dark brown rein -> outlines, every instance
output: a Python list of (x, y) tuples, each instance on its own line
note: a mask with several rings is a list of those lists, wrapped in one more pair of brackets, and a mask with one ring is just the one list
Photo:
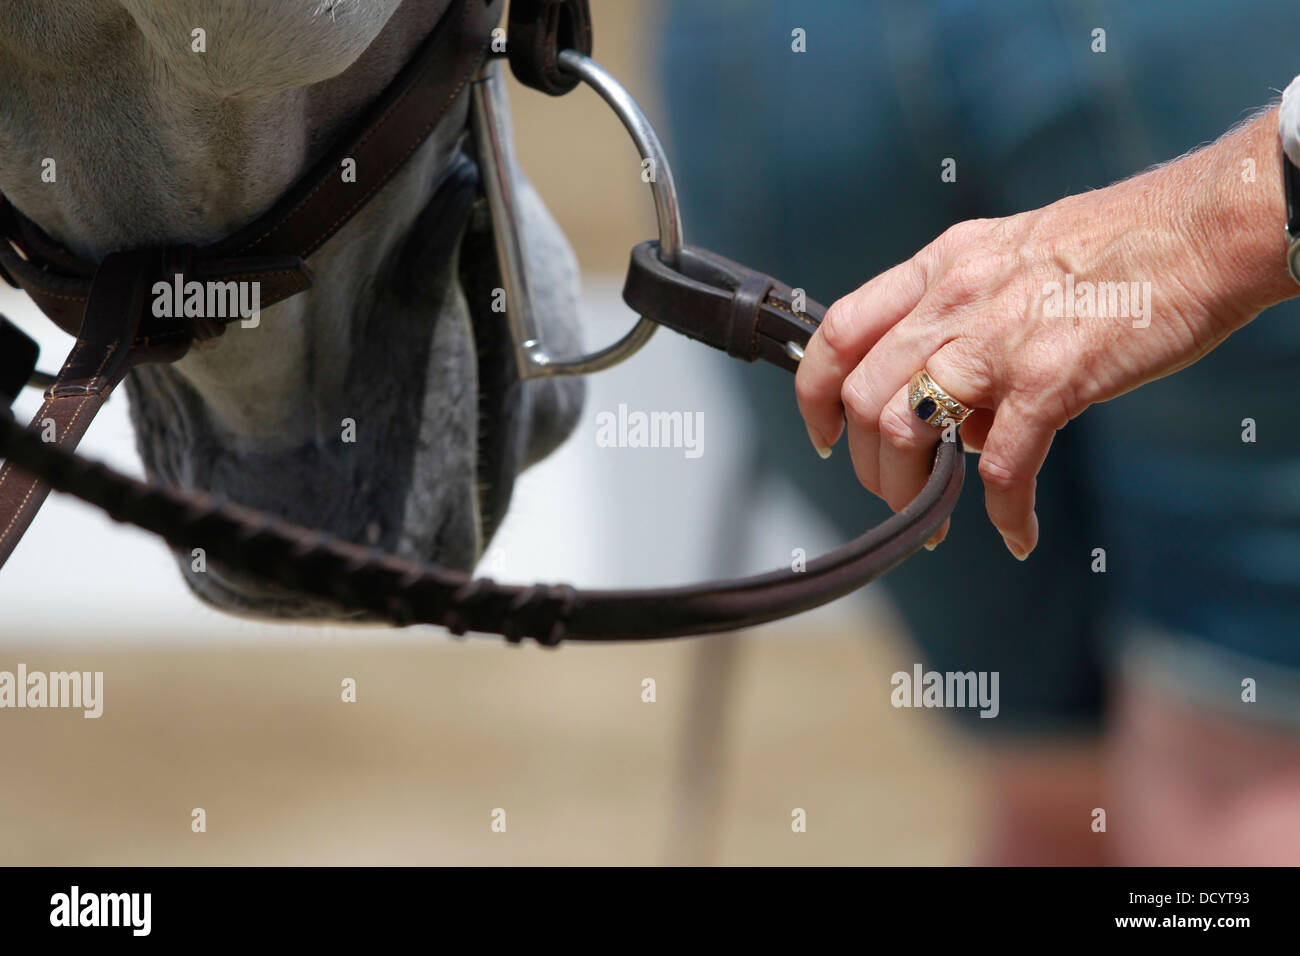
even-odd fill
[[(159, 277), (262, 282), (264, 306), (309, 288), (312, 275), (305, 261), (391, 178), (462, 94), (483, 64), (504, 0), (454, 0), (430, 36), (361, 122), (266, 214), (228, 238), (205, 248), (173, 247), (112, 253), (96, 266), (73, 257), (0, 196), (0, 274), (28, 292), (46, 314), (78, 339), (29, 430), (2, 413), (0, 420), (0, 566), (7, 559), (52, 487), (95, 505), (115, 519), (154, 532), (178, 550), (202, 546), (212, 561), (400, 626), (422, 623), (555, 645), (562, 640), (641, 640), (720, 632), (789, 617), (859, 589), (913, 554), (937, 531), (957, 503), (964, 471), (960, 441), (940, 442), (930, 480), (913, 503), (852, 542), (795, 570), (677, 588), (586, 591), (563, 585), (506, 585), (358, 545), (197, 491), (146, 485), (76, 456), (75, 445), (113, 389), (136, 364), (177, 361), (196, 338), (222, 334), (229, 319), (158, 319), (146, 307), (146, 292)], [(792, 371), (826, 310), (783, 284), (703, 250), (685, 246), (674, 269), (664, 265), (653, 242), (635, 248), (623, 297), (641, 315), (746, 361), (764, 360)], [(517, 78), (555, 96), (577, 85), (558, 60), (561, 49), (592, 50), (587, 0), (514, 0), (510, 14), (510, 58)], [(36, 358), (13, 327), (0, 321), (0, 393), (12, 394), (32, 373)], [(368, 174), (361, 196), (337, 174), (344, 156)], [(45, 419), (54, 419), (57, 442), (45, 443), (38, 437)]]

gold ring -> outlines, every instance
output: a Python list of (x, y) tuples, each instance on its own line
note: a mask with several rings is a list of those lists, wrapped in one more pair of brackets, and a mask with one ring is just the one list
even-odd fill
[(913, 376), (909, 384), (908, 398), (910, 406), (918, 418), (936, 428), (944, 428), (950, 421), (960, 426), (974, 410), (955, 399), (937, 384), (927, 371), (922, 369)]

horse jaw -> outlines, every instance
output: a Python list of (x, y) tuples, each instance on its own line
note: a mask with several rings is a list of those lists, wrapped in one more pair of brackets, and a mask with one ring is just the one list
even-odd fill
[[(466, 262), (456, 247), (465, 211), (451, 208), (442, 188), (381, 259), (373, 242), (329, 243), (313, 260), (319, 279), (312, 293), (267, 309), (256, 329), (232, 328), (173, 367), (143, 367), (128, 380), (138, 447), (150, 475), (185, 486), (201, 488), (292, 522), (445, 567), (471, 570), (504, 516), (515, 478), (524, 468), (546, 456), (569, 435), (581, 410), (584, 386), (575, 378), (518, 382), (504, 317), (490, 310), (486, 290), (497, 279), (493, 261)], [(536, 310), (549, 339), (561, 353), (577, 350), (578, 273), (572, 250), (535, 192), (524, 183), (521, 208)], [(202, 600), (224, 611), (251, 617), (364, 621), (326, 604), (196, 560), (197, 543), (176, 553), (185, 581)], [(413, 207), (398, 180), (347, 228), (391, 222)], [(469, 301), (463, 282), (482, 270)]]

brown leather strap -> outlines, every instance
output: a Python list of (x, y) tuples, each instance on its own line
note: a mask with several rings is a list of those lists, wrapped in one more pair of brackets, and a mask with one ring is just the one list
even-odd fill
[[(254, 255), (295, 254), (305, 259), (323, 244), (393, 177), (467, 89), (486, 57), (492, 28), (499, 22), (504, 0), (455, 0), (422, 47), (360, 121), (324, 158), (267, 212), (256, 221), (208, 249), (214, 255)], [(340, 172), (344, 158), (356, 161), (357, 182), (345, 183)]]
[[(15, 549), (49, 494), (49, 485), (29, 472), (19, 470), (7, 459), (0, 468), (0, 567), (4, 564)], [(30, 428), (34, 434), (47, 434), (52, 427), (55, 444), (69, 451), (76, 448), (91, 422), (110, 394), (115, 382), (93, 393), (47, 398), (33, 419)]]
[[(419, 147), (465, 90), (484, 60), (492, 28), (499, 22), (504, 0), (454, 0), (419, 50), (362, 119), (268, 211), (233, 235), (193, 252), (193, 267), (186, 278), (202, 281), (259, 281), (261, 306), (265, 308), (311, 286), (311, 273), (302, 262), (334, 235), (396, 172)], [(0, 196), (0, 270), (27, 292), (45, 314), (71, 335), (79, 334), (95, 266), (69, 252)], [(344, 182), (340, 169), (344, 158), (356, 160), (356, 182)]]
[(54, 487), (99, 507), (116, 520), (131, 523), (165, 538), (173, 547), (186, 549), (201, 541), (211, 560), (255, 574), (277, 585), (403, 626), (418, 623), (439, 624), (459, 634), (469, 631), (502, 635), (516, 642), (528, 637), (548, 646), (564, 640), (648, 640), (725, 631), (780, 619), (815, 607), (860, 588), (919, 550), (949, 516), (961, 492), (964, 464), (960, 441), (939, 443), (931, 476), (919, 496), (901, 511), (843, 547), (809, 562), (803, 572), (784, 570), (742, 579), (663, 589), (585, 591), (566, 585), (505, 585), (368, 548), (197, 492), (151, 487), (44, 444), (0, 416), (0, 452), (31, 472), (47, 475)]
[(734, 292), (729, 312), (730, 318), (726, 350), (728, 355), (751, 363), (758, 357), (757, 350), (758, 325), (760, 313), (774, 282), (768, 277), (756, 274), (746, 277)]
[[(70, 451), (75, 449), (99, 410), (130, 369), (147, 355), (164, 361), (182, 357), (190, 342), (188, 330), (173, 321), (164, 324), (150, 317), (155, 326), (146, 333), (147, 348), (132, 348), (138, 337), (150, 281), (163, 256), (157, 251), (148, 250), (107, 255), (96, 271), (81, 333), (31, 424), (32, 431)], [(8, 461), (0, 470), (0, 568), (5, 564), (48, 495), (49, 487), (34, 476), (14, 470)]]
[[(584, 591), (565, 585), (505, 585), (370, 549), (233, 504), (220, 504), (204, 493), (150, 487), (43, 444), (0, 419), (0, 452), (30, 472), (46, 475), (54, 486), (100, 507), (114, 517), (158, 534), (179, 549), (201, 542), (211, 560), (258, 575), (278, 585), (398, 624), (437, 623), (459, 634), (469, 631), (501, 634), (515, 642), (529, 637), (549, 646), (564, 640), (641, 640), (717, 632), (759, 624), (808, 610), (862, 587), (918, 550), (940, 527), (958, 501), (965, 469), (960, 441), (939, 442), (931, 477), (918, 497), (898, 513), (845, 546), (809, 562), (803, 571), (783, 570), (744, 579), (665, 589)], [(689, 275), (675, 273), (660, 264), (652, 243), (635, 251), (625, 297), (640, 311), (709, 344), (747, 358), (762, 358), (790, 369), (826, 311), (816, 301), (801, 302), (793, 289), (707, 252), (687, 247), (681, 260)]]
[[(325, 241), (412, 153), (479, 67), (498, 0), (456, 0), (417, 59), (398, 77), (373, 117), (256, 224), (205, 250), (178, 247), (111, 255), (95, 269), (70, 257), (6, 204), (0, 201), (0, 271), (75, 319), (80, 338), (33, 425), (53, 421), (56, 441), (49, 444), (0, 413), (0, 453), (8, 460), (0, 474), (0, 563), (8, 556), (47, 492), (34, 475), (184, 549), (201, 540), (212, 560), (251, 572), (282, 586), (402, 625), (419, 622), (556, 644), (565, 637), (590, 640), (655, 639), (746, 627), (805, 611), (861, 587), (918, 550), (944, 522), (960, 494), (964, 466), (960, 442), (940, 442), (931, 476), (918, 498), (893, 517), (799, 572), (785, 570), (740, 580), (669, 589), (582, 591), (566, 585), (509, 586), (382, 553), (191, 491), (153, 488), (78, 458), (72, 451), (96, 411), (133, 363), (176, 360), (203, 329), (150, 315), (143, 292), (158, 275), (277, 275), (289, 291), (311, 280), (302, 259)], [(747, 361), (762, 359), (791, 370), (826, 310), (787, 286), (705, 251), (686, 247), (678, 273), (660, 262), (655, 242), (635, 248), (623, 297), (638, 313)], [(534, 24), (516, 37), (526, 69), (535, 69), (543, 88), (558, 45), (582, 46), (583, 37), (567, 38), (564, 31), (589, 32), (585, 0), (515, 0)], [(335, 162), (345, 154), (371, 165), (364, 196), (342, 189)]]
[(512, 71), (517, 79), (526, 86), (554, 96), (567, 94), (581, 82), (580, 78), (559, 68), (558, 53), (570, 49), (591, 57), (593, 49), (593, 32), (588, 0), (511, 0), (507, 48)]
[[(469, 631), (500, 634), (515, 642), (529, 637), (549, 646), (564, 640), (644, 640), (717, 632), (755, 625), (806, 611), (862, 587), (919, 550), (950, 514), (960, 494), (965, 466), (960, 441), (939, 442), (931, 476), (921, 493), (903, 510), (841, 548), (809, 562), (803, 571), (783, 570), (744, 579), (665, 589), (584, 591), (565, 585), (505, 585), (370, 549), (238, 505), (218, 503), (202, 492), (150, 487), (41, 442), (0, 415), (0, 453), (27, 472), (46, 476), (52, 485), (105, 510), (109, 515), (160, 535), (178, 549), (202, 542), (211, 560), (258, 575), (274, 583), (401, 626), (417, 623), (439, 624), (459, 634)], [(792, 369), (826, 310), (782, 284), (715, 255), (688, 247), (682, 256), (684, 275), (665, 268), (650, 242), (635, 249), (624, 297), (639, 311), (715, 347)]]
[[(76, 336), (80, 332), (96, 264), (74, 259), (66, 250), (48, 258), (34, 258), (30, 253), (35, 247), (27, 244), (40, 228), (23, 217), (0, 195), (0, 237), (7, 236), (9, 241), (0, 238), (0, 269), (13, 280), (13, 284), (27, 293), (46, 316), (68, 334)], [(215, 256), (203, 250), (195, 250), (185, 274), (186, 280), (230, 282), (259, 282), (260, 305), (264, 308), (309, 288), (312, 283), (312, 272), (299, 256), (293, 254), (250, 256), (236, 258)], [(47, 235), (38, 244), (43, 250), (57, 245)], [(71, 257), (75, 265), (61, 272)]]
[(660, 261), (657, 241), (646, 241), (633, 249), (623, 294), (625, 302), (639, 314), (747, 362), (762, 360), (794, 372), (799, 362), (787, 349), (788, 342), (800, 345), (807, 341), (824, 316), (823, 307), (787, 286), (704, 249), (685, 245), (681, 253), (679, 272)]

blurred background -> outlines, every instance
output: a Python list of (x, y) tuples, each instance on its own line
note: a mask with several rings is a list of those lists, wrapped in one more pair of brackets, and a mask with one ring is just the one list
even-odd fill
[[(0, 578), (0, 669), (104, 671), (104, 715), (96, 721), (66, 710), (0, 712), (0, 864), (945, 864), (970, 859), (978, 806), (968, 759), (937, 711), (893, 709), (889, 676), (919, 659), (876, 588), (817, 613), (733, 636), (636, 647), (511, 648), (487, 638), (450, 639), (445, 633), (271, 625), (219, 616), (190, 597), (162, 544), (55, 495)], [(796, 547), (811, 555), (861, 531), (819, 516), (781, 475), (754, 469), (755, 438), (744, 376), (725, 358), (663, 331), (633, 362), (592, 378), (584, 421), (563, 449), (519, 481), (510, 515), (481, 570), (499, 579), (564, 580), (591, 586), (668, 584), (788, 565)], [(618, 298), (628, 251), (655, 228), (636, 153), (612, 113), (588, 90), (555, 100), (512, 87), (521, 162), (573, 242), (584, 268), (587, 343), (611, 341), (635, 320)], [(668, 5), (648, 0), (596, 1), (597, 58), (625, 83), (664, 132), (671, 157), (709, 151), (666, 120), (659, 59)], [(679, 449), (611, 449), (595, 445), (597, 413), (628, 408), (703, 413), (703, 456), (688, 460)], [(139, 475), (124, 394), (117, 394), (83, 443), (84, 452)], [(45, 366), (67, 351), (67, 341), (19, 295), (0, 285), (0, 309), (41, 339)], [(800, 428), (767, 435), (795, 456), (815, 456)], [(775, 192), (794, 204), (812, 184), (776, 180)], [(756, 263), (798, 286), (801, 278), (777, 261)], [(704, 241), (688, 202), (684, 209), (687, 240)], [(191, 810), (206, 809), (207, 833), (191, 833)], [(357, 703), (339, 701), (344, 678), (357, 680)], [(67, 543), (109, 560), (70, 560)], [(496, 807), (507, 810), (507, 832), (489, 828)], [(807, 811), (807, 833), (790, 829), (794, 809)], [(793, 406), (789, 377), (770, 387)], [(656, 702), (641, 701), (646, 678), (656, 681)], [(31, 394), (16, 409), (20, 419), (37, 407)], [(808, 281), (809, 293), (830, 302), (831, 293)], [(792, 245), (815, 222), (789, 228)]]

